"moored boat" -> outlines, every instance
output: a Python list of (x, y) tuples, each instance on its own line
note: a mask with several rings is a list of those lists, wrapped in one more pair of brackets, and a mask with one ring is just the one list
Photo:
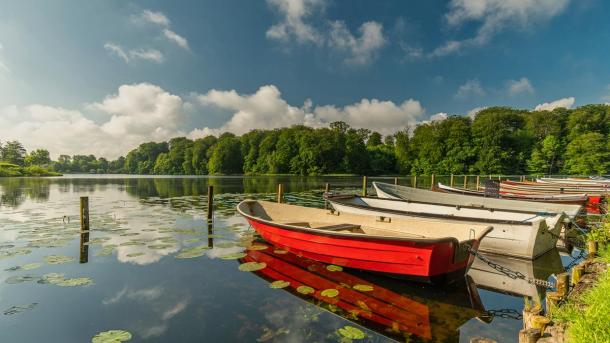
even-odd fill
[(570, 217), (574, 217), (580, 214), (583, 208), (582, 206), (571, 204), (560, 204), (543, 202), (523, 201), (518, 201), (459, 194), (443, 193), (403, 186), (377, 182), (372, 183), (379, 197), (435, 204), (441, 204), (465, 207), (480, 208), (492, 210), (497, 210), (520, 211), (542, 213), (564, 213)]
[(327, 195), (326, 198), (335, 210), (344, 213), (349, 213), (381, 217), (408, 219), (420, 218), (437, 221), (441, 223), (451, 223), (456, 222), (463, 223), (492, 225), (494, 229), (481, 242), (479, 249), (481, 251), (527, 259), (534, 259), (548, 251), (554, 249), (563, 226), (564, 214), (539, 214), (535, 212), (520, 212), (500, 210), (491, 210), (478, 208), (458, 207), (450, 205), (420, 203), (411, 201), (366, 197), (351, 195)]
[(237, 210), (266, 241), (300, 255), (325, 263), (329, 263), (351, 268), (398, 275), (419, 281), (434, 283), (452, 283), (462, 279), (475, 258), (467, 249), (477, 250), (480, 242), (493, 228), (488, 225), (478, 225), (462, 223), (451, 223), (439, 225), (438, 222), (420, 219), (415, 220), (393, 219), (331, 212), (327, 210), (263, 201), (246, 200), (237, 205)]

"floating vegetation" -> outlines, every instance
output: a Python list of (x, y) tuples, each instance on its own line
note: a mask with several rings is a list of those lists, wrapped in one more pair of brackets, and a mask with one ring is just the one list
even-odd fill
[(140, 234), (136, 232), (135, 232), (129, 232), (125, 233), (119, 235), (125, 237), (136, 236)]
[(131, 253), (126, 255), (126, 257), (133, 258), (131, 257), (136, 257), (144, 255), (144, 253), (142, 252), (134, 252), (136, 253)]
[(326, 268), (327, 270), (332, 272), (343, 271), (343, 268), (340, 266), (334, 265), (330, 264), (332, 265), (327, 265)]
[(71, 278), (65, 278), (64, 274), (58, 273), (50, 273), (42, 276), (38, 283), (43, 284), (51, 284), (63, 287), (85, 286), (93, 284), (93, 280), (87, 277)]
[(199, 242), (202, 239), (198, 238), (189, 238), (191, 239), (187, 239), (182, 242), (185, 244), (191, 244)]
[(27, 282), (36, 281), (40, 279), (38, 276), (26, 275), (15, 275), (17, 276), (12, 276), (6, 279), (4, 283), (11, 284), (17, 284)]
[(299, 286), (296, 290), (298, 292), (306, 295), (314, 293), (315, 291), (313, 288), (308, 286), (302, 285), (303, 286)]
[(2, 251), (0, 253), (0, 259), (7, 258), (19, 255), (26, 255), (30, 253), (31, 253), (31, 249), (25, 248), (16, 248), (14, 249)]
[(266, 263), (262, 262), (247, 262), (240, 265), (239, 265), (238, 269), (241, 271), (245, 271), (249, 272), (261, 270), (267, 267)]
[(199, 257), (204, 255), (205, 254), (205, 250), (210, 249), (208, 246), (196, 246), (198, 247), (193, 247), (184, 249), (179, 252), (175, 257), (180, 259), (193, 258)]
[(159, 244), (153, 244), (148, 246), (149, 249), (160, 250), (164, 249), (171, 248), (174, 246), (173, 244), (163, 243)]
[(215, 243), (215, 247), (220, 248), (230, 248), (235, 246), (235, 244), (231, 242), (222, 242), (218, 243)]
[(108, 256), (112, 254), (114, 250), (114, 246), (105, 246), (105, 247), (96, 253), (95, 256)]
[(92, 245), (101, 244), (109, 240), (111, 238), (107, 237), (97, 237), (99, 238), (94, 238), (89, 241), (90, 242), (85, 242), (84, 245)]
[(278, 280), (269, 284), (269, 287), (275, 289), (279, 289), (287, 287), (290, 285), (290, 282), (282, 280)]
[(357, 284), (352, 287), (352, 288), (359, 291), (364, 292), (372, 291), (374, 288), (373, 286), (360, 284)]
[(354, 340), (355, 339), (363, 339), (367, 336), (364, 332), (359, 329), (352, 326), (345, 326), (342, 328), (338, 329), (338, 333), (345, 338)]
[(120, 246), (141, 246), (146, 245), (145, 243), (138, 241), (128, 241), (120, 244)]
[(337, 297), (335, 296), (339, 295), (339, 291), (336, 289), (324, 289), (320, 294), (325, 297), (332, 298)]
[(220, 256), (221, 259), (229, 260), (234, 259), (239, 259), (245, 257), (247, 254), (243, 252), (235, 252), (237, 253), (232, 253), (225, 255)]
[(58, 255), (51, 255), (44, 257), (44, 259), (48, 264), (56, 265), (54, 264), (62, 264), (71, 262), (75, 260), (75, 258), (73, 257)]
[(30, 303), (32, 304), (19, 305), (13, 306), (10, 308), (4, 311), (3, 312), (4, 315), (14, 315), (28, 310), (32, 310), (34, 308), (39, 304), (37, 303)]
[(122, 330), (110, 330), (108, 331), (100, 332), (92, 338), (91, 343), (118, 343), (127, 341), (131, 340), (132, 336), (130, 332)]

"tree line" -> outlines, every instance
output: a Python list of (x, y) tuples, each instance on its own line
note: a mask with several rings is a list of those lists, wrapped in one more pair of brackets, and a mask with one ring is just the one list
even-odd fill
[(573, 109), (558, 108), (552, 111), (532, 111), (501, 107), (483, 109), (473, 118), (465, 116), (451, 116), (444, 120), (418, 124), (411, 132), (406, 128), (391, 135), (385, 136), (365, 128), (353, 128), (343, 122), (334, 122), (323, 128), (313, 128), (301, 125), (271, 130), (257, 129), (240, 136), (229, 133), (192, 140), (185, 137), (177, 137), (165, 142), (150, 142), (141, 144), (125, 156), (111, 161), (91, 155), (62, 155), (55, 161), (51, 161), (48, 151), (40, 149), (27, 153), (18, 142), (13, 141), (0, 144), (0, 160), (20, 165), (41, 165), (58, 172), (69, 173), (113, 173), (179, 175), (234, 174), (291, 174), (304, 175), (343, 174), (378, 175), (387, 174), (418, 175), (441, 174), (605, 174), (610, 172), (610, 105), (588, 105)]

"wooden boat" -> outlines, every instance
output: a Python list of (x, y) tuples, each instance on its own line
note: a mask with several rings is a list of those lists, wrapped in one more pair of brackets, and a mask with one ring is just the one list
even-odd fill
[[(514, 200), (521, 200), (539, 202), (547, 202), (563, 204), (573, 204), (586, 205), (588, 198), (586, 194), (533, 194), (513, 192), (501, 191), (499, 195), (500, 198)], [(484, 187), (482, 190), (472, 190), (448, 186), (438, 182), (436, 190), (443, 192), (468, 195), (485, 197)]]
[(377, 182), (372, 183), (379, 197), (383, 198), (398, 199), (433, 204), (441, 204), (472, 208), (481, 208), (495, 211), (498, 210), (535, 212), (540, 214), (557, 213), (564, 213), (570, 217), (574, 217), (580, 214), (583, 207), (579, 205), (567, 204), (559, 204), (542, 202), (522, 201), (518, 201), (503, 199), (487, 198), (469, 195), (443, 193), (403, 186)]
[(360, 215), (331, 213), (327, 210), (263, 201), (246, 200), (237, 205), (237, 210), (264, 239), (273, 244), (284, 248), (292, 252), (321, 262), (334, 264), (351, 268), (399, 275), (423, 282), (436, 283), (451, 283), (462, 280), (474, 258), (465, 248), (468, 244), (476, 251), (481, 240), (492, 230), (491, 226), (459, 223), (440, 224), (434, 221), (420, 219), (416, 220), (393, 220)]
[(335, 210), (341, 213), (349, 213), (379, 217), (402, 219), (415, 219), (420, 218), (437, 221), (441, 223), (454, 223), (483, 224), (492, 225), (494, 229), (481, 242), (478, 250), (482, 251), (528, 259), (534, 259), (548, 251), (554, 249), (564, 223), (565, 214), (555, 214), (541, 215), (535, 212), (521, 212), (498, 210), (491, 211), (487, 209), (475, 208), (466, 208), (440, 204), (428, 204), (402, 200), (340, 195), (334, 196), (327, 194), (326, 198)]
[[(240, 262), (250, 262), (265, 263), (266, 267), (253, 273), (270, 283), (277, 281), (288, 282), (287, 286), (282, 289), (292, 295), (311, 303), (335, 315), (383, 335), (392, 340), (402, 342), (408, 337), (416, 336), (427, 341), (458, 341), (460, 335), (459, 328), (470, 319), (480, 317), (485, 318), (485, 311), (475, 285), (471, 278), (467, 277), (463, 286), (449, 289), (440, 289), (432, 287), (420, 287), (400, 280), (349, 270), (326, 269), (328, 265), (290, 253), (280, 253), (271, 246), (261, 250), (248, 250), (246, 255)], [(324, 290), (337, 289), (337, 295), (331, 297), (322, 295)], [(303, 286), (309, 287), (313, 292), (309, 294), (303, 294), (297, 290)], [(366, 291), (357, 289), (366, 285)]]
[(526, 281), (520, 278), (514, 279), (496, 270), (481, 260), (477, 259), (467, 274), (471, 276), (479, 288), (496, 291), (515, 296), (527, 296), (536, 299), (543, 299), (546, 291), (545, 287), (537, 286), (527, 281), (530, 279), (536, 279), (547, 280), (551, 275), (564, 272), (564, 268), (562, 262), (561, 257), (558, 251), (554, 249), (546, 253), (535, 260), (527, 260), (485, 253), (484, 256), (493, 262), (525, 275)]
[(561, 184), (572, 185), (592, 185), (597, 186), (610, 184), (610, 179), (602, 178), (594, 177), (596, 178), (546, 178), (538, 178), (535, 180), (539, 183)]
[(590, 196), (598, 195), (598, 196), (607, 194), (610, 190), (610, 185), (588, 185), (549, 183), (543, 183), (524, 181), (507, 181), (509, 180), (500, 182), (500, 190), (519, 192), (526, 194), (529, 193), (563, 194), (580, 194), (585, 193)]

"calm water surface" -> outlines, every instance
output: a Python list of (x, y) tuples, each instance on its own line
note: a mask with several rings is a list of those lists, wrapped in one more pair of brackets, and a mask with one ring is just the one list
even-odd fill
[[(130, 331), (133, 342), (356, 342), (414, 341), (467, 342), (474, 337), (487, 337), (502, 342), (515, 342), (522, 323), (519, 317), (526, 299), (543, 299), (545, 290), (494, 272), (482, 263), (475, 263), (464, 285), (448, 289), (436, 288), (351, 270), (340, 270), (287, 253), (260, 240), (233, 208), (245, 198), (272, 199), (278, 183), (285, 184), (287, 202), (323, 208), (322, 193), (326, 182), (343, 192), (357, 192), (362, 179), (351, 177), (225, 177), (211, 178), (66, 176), (59, 178), (0, 178), (0, 330), (3, 342), (89, 342), (99, 332), (116, 329)], [(493, 258), (529, 276), (546, 279), (573, 259), (553, 251), (533, 262)], [(79, 199), (82, 195), (90, 197), (91, 233), (80, 234)], [(214, 185), (216, 210), (213, 226), (207, 225), (205, 218), (205, 196), (208, 185)], [(245, 262), (264, 262), (267, 267), (256, 271), (242, 271), (237, 268)], [(337, 289), (339, 293), (334, 292), (321, 294), (326, 289)]]

